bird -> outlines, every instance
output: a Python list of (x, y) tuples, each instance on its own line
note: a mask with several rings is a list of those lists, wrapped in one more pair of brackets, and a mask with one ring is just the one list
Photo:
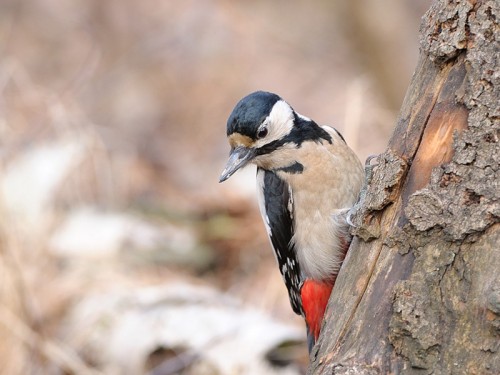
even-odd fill
[(292, 310), (305, 319), (309, 353), (318, 339), (327, 304), (338, 273), (351, 241), (346, 215), (356, 202), (364, 181), (364, 169), (359, 159), (339, 131), (332, 127), (319, 125), (311, 119), (298, 113), (277, 94), (264, 91), (256, 91), (244, 97), (236, 104), (227, 121), (227, 138), (231, 148), (229, 157), (220, 177), (220, 182), (227, 180), (237, 171), (249, 164), (255, 164), (257, 168), (256, 176), (259, 207), (282, 277), (286, 286)]

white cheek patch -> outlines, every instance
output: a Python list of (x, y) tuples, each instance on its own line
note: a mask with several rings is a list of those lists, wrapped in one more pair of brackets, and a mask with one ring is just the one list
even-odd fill
[(268, 117), (263, 122), (259, 130), (264, 127), (267, 127), (268, 131), (267, 136), (255, 142), (254, 147), (260, 147), (271, 142), (282, 138), (290, 132), (293, 126), (294, 118), (293, 111), (289, 104), (282, 100), (275, 103)]

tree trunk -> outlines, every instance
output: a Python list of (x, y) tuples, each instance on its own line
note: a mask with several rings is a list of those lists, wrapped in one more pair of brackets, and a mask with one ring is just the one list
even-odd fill
[(383, 374), (388, 373), (431, 374), (500, 374), (500, 193), (499, 146), (500, 112), (499, 27), (500, 11), (499, 0), (454, 1), (437, 0), (421, 21), (421, 56), (402, 107), (397, 126), (386, 150), (378, 159), (371, 183), (354, 218), (356, 236), (340, 273), (328, 306), (326, 318), (318, 344), (313, 351), (309, 374)]

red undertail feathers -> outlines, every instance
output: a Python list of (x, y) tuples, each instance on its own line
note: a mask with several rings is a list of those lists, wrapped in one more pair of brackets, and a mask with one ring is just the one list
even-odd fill
[(305, 318), (309, 332), (314, 335), (314, 340), (317, 341), (321, 328), (321, 326), (326, 308), (334, 283), (329, 283), (317, 281), (308, 278), (304, 283), (301, 289), (301, 293), (302, 305), (305, 316)]

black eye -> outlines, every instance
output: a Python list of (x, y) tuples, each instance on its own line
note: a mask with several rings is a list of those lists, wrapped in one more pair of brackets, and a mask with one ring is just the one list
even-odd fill
[(265, 127), (261, 128), (257, 133), (257, 136), (260, 140), (260, 138), (264, 138), (268, 133), (268, 129)]

